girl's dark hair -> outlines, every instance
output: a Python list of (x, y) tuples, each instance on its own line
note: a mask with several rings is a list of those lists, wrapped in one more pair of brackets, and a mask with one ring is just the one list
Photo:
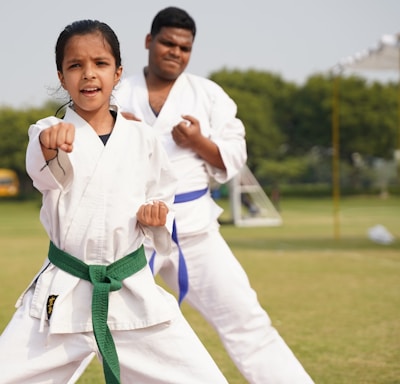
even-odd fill
[(183, 29), (190, 30), (192, 34), (194, 40), (196, 33), (196, 25), (194, 19), (185, 11), (179, 8), (175, 7), (167, 7), (157, 13), (152, 23), (150, 33), (152, 37), (158, 34), (163, 27), (168, 27), (179, 28)]
[(100, 33), (110, 46), (116, 63), (117, 68), (121, 66), (121, 58), (119, 41), (114, 31), (105, 23), (95, 20), (79, 20), (81, 21), (76, 21), (65, 27), (65, 28), (59, 35), (55, 48), (55, 57), (57, 70), (62, 72), (62, 63), (64, 58), (65, 48), (66, 45), (71, 38), (76, 35), (84, 35), (97, 32)]

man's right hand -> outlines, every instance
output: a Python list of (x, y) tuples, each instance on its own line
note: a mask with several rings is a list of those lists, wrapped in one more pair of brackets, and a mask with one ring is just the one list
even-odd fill
[(122, 116), (123, 116), (128, 120), (141, 121), (140, 119), (136, 117), (133, 113), (127, 112), (121, 112)]

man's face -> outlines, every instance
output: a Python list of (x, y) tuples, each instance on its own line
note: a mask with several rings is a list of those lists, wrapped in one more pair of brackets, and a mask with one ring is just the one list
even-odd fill
[(150, 34), (146, 36), (146, 47), (149, 51), (149, 60), (148, 67), (149, 73), (163, 80), (175, 80), (186, 68), (190, 59), (193, 42), (193, 36), (190, 30), (170, 27), (163, 27), (159, 33), (153, 37)]

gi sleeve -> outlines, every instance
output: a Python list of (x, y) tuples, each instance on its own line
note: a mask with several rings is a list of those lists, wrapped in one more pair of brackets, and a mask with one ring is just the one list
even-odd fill
[(245, 138), (245, 128), (241, 120), (237, 118), (237, 107), (233, 100), (229, 97), (221, 87), (214, 83), (210, 83), (213, 85), (213, 89), (209, 96), (211, 100), (211, 104), (209, 114), (209, 119), (211, 131), (210, 138), (218, 147), (225, 166), (226, 170), (219, 169), (208, 164), (206, 164), (209, 173), (217, 182), (222, 184), (227, 182), (235, 176), (245, 164), (247, 159), (247, 152)]
[(72, 179), (72, 167), (67, 154), (60, 150), (56, 153), (54, 159), (46, 161), (43, 155), (39, 139), (39, 136), (42, 130), (58, 123), (60, 120), (54, 117), (48, 117), (37, 122), (37, 123), (30, 126), (28, 132), (29, 140), (26, 155), (26, 166), (27, 172), (33, 182), (34, 187), (42, 193), (47, 190), (64, 189), (69, 185)]

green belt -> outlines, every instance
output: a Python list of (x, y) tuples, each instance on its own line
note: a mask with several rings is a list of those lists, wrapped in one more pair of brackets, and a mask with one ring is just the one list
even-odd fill
[(121, 289), (123, 280), (142, 269), (147, 263), (144, 251), (143, 246), (132, 253), (109, 265), (88, 265), (75, 257), (59, 249), (50, 241), (48, 257), (51, 263), (66, 272), (80, 278), (91, 282), (94, 286), (92, 300), (92, 319), (93, 329), (97, 345), (102, 356), (104, 373), (107, 384), (120, 384), (120, 370), (118, 357), (112, 336), (107, 324), (109, 297), (109, 292)]

